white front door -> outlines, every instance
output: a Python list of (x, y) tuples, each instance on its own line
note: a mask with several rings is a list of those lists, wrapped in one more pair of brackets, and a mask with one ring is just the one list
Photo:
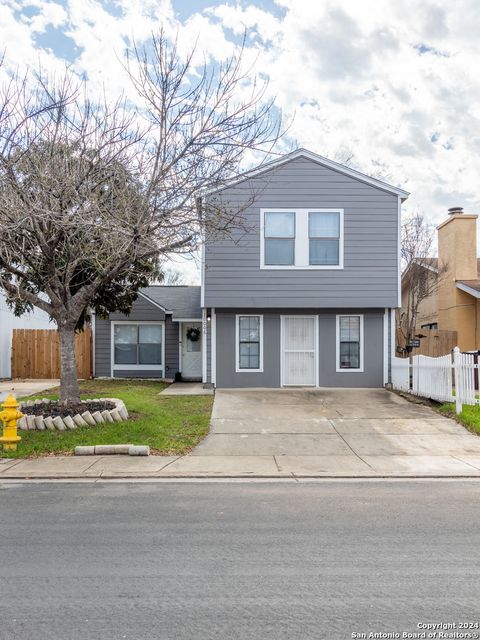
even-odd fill
[[(182, 325), (182, 377), (187, 378), (202, 378), (202, 338), (201, 331), (202, 327), (201, 323), (190, 322), (184, 322)], [(193, 333), (198, 334), (198, 340), (195, 340)]]
[(313, 316), (282, 316), (282, 385), (301, 386), (316, 386), (317, 382), (317, 318)]

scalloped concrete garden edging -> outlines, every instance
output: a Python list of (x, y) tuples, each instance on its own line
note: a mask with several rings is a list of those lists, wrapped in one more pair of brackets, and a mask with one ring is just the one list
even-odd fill
[(46, 399), (22, 402), (20, 406), (20, 411), (25, 414), (18, 423), (18, 428), (22, 430), (56, 430), (60, 431), (76, 429), (79, 426), (93, 425), (109, 422), (118, 422), (127, 420), (129, 416), (125, 405), (122, 400), (115, 398), (98, 398), (81, 401), (83, 403), (109, 401), (115, 404), (115, 408), (110, 410), (96, 411), (92, 414), (88, 410), (79, 414), (64, 417), (38, 416), (28, 413), (29, 406), (40, 404), (48, 404), (53, 401)]

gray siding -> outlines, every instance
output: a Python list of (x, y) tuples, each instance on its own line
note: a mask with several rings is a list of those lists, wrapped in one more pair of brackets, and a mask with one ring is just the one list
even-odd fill
[(104, 320), (96, 315), (95, 322), (95, 377), (110, 377), (111, 373), (111, 324), (109, 319)]
[[(398, 302), (398, 197), (392, 194), (304, 158), (298, 158), (263, 175), (223, 190), (221, 199), (231, 207), (238, 207), (255, 193), (255, 203), (244, 211), (246, 231), (235, 231), (229, 239), (217, 239), (205, 245), (205, 306), (243, 308), (268, 307), (341, 308), (366, 307), (375, 308), (396, 307)], [(344, 270), (260, 270), (260, 208), (344, 208)]]
[(110, 314), (110, 320), (154, 321), (165, 320), (165, 315), (164, 311), (144, 298), (139, 296), (133, 304), (132, 309), (129, 315), (127, 315), (120, 313), (114, 313)]
[(166, 378), (174, 378), (175, 374), (179, 369), (179, 323), (173, 322), (170, 316), (166, 316), (165, 329), (165, 349), (166, 371)]
[[(135, 302), (129, 315), (114, 313), (106, 320), (96, 317), (95, 326), (95, 377), (110, 377), (111, 373), (111, 321), (119, 320), (144, 321), (165, 321), (165, 377), (173, 378), (179, 366), (179, 324), (175, 322), (160, 309), (143, 298), (139, 297)], [(161, 372), (155, 369), (150, 370), (129, 370), (115, 371), (115, 377), (146, 378), (161, 377)]]
[(275, 387), (280, 387), (280, 314), (264, 313), (264, 326), (263, 330), (264, 338), (264, 371), (260, 373), (248, 372), (236, 373), (235, 318), (235, 314), (243, 311), (217, 312), (216, 327), (217, 362), (216, 379), (216, 387), (221, 388)]
[[(288, 309), (290, 315), (319, 314), (319, 387), (383, 387), (383, 310), (338, 309), (334, 310)], [(281, 321), (280, 317), (284, 310), (275, 310), (263, 309), (254, 311), (264, 315), (264, 371), (260, 373), (235, 373), (235, 315), (245, 310), (225, 310), (217, 311), (217, 379), (216, 384), (217, 388), (280, 387), (280, 366), (281, 350), (280, 331)], [(364, 313), (364, 372), (336, 372), (336, 313)]]

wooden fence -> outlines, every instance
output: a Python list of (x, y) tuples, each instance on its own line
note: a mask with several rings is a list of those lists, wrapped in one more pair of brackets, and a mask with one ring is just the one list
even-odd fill
[[(58, 334), (57, 330), (14, 329), (12, 333), (12, 378), (56, 379), (60, 377), (60, 354)], [(75, 343), (77, 362), (77, 374), (79, 378), (86, 379), (92, 377), (92, 333), (90, 328), (86, 328), (83, 332), (76, 334)]]
[[(427, 331), (427, 336), (420, 338), (420, 347), (412, 349), (412, 355), (423, 355), (431, 357), (438, 357), (451, 353), (457, 344), (457, 331), (437, 330)], [(397, 336), (397, 345), (404, 345), (403, 338), (400, 331), (397, 329), (396, 338)]]

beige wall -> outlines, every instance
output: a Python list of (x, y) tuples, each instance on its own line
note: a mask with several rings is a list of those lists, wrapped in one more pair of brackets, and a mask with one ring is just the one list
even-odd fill
[(456, 214), (451, 216), (438, 227), (438, 244), (440, 261), (445, 266), (446, 270), (440, 281), (438, 289), (438, 317), (439, 329), (457, 331), (460, 350), (478, 349), (477, 330), (477, 300), (472, 296), (456, 288), (456, 280), (472, 280), (477, 278), (476, 215)]
[[(438, 233), (439, 268), (444, 271), (439, 277), (439, 284), (436, 291), (420, 303), (417, 316), (416, 333), (426, 333), (421, 328), (422, 324), (437, 322), (439, 331), (452, 331), (458, 333), (458, 345), (461, 350), (480, 350), (480, 301), (456, 287), (456, 280), (475, 280), (479, 277), (477, 271), (477, 250), (476, 233), (477, 215), (453, 214), (437, 227)], [(402, 308), (406, 308), (406, 301), (408, 293), (408, 282), (402, 286)]]

